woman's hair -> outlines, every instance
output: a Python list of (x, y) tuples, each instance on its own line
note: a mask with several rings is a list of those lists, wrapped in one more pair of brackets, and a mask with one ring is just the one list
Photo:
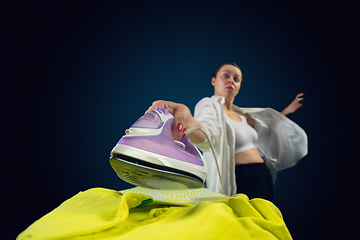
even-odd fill
[(229, 63), (225, 63), (219, 66), (213, 74), (212, 77), (216, 78), (217, 74), (224, 65), (231, 65), (236, 67), (241, 71), (240, 67), (234, 62), (227, 62)]

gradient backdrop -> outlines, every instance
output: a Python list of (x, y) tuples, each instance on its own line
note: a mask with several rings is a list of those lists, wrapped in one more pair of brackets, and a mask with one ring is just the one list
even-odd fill
[(349, 146), (349, 131), (356, 132), (349, 121), (341, 121), (352, 112), (346, 109), (356, 96), (356, 84), (347, 90), (344, 85), (357, 78), (350, 70), (354, 66), (356, 42), (354, 38), (359, 25), (355, 18), (355, 4), (321, 3), (266, 1), (254, 3), (250, 1), (184, 1), (177, 3), (150, 1), (132, 1), (126, 4), (115, 1), (79, 2), (14, 1), (3, 5), (1, 16), (3, 25), (2, 63), (4, 76), (1, 82), (3, 156), (2, 177), (4, 219), (9, 220), (3, 231), (13, 238), (36, 220), (79, 192), (95, 187), (101, 187), (120, 190), (133, 187), (118, 178), (108, 162), (110, 151), (124, 133), (155, 100), (161, 99), (184, 103), (193, 111), (195, 105), (201, 98), (214, 94), (210, 81), (212, 72), (223, 62), (234, 61), (243, 69), (244, 81), (234, 104), (245, 107), (271, 107), (280, 111), (290, 103), (299, 92), (305, 93), (303, 107), (289, 117), (307, 132), (309, 140), (309, 154), (294, 167), (279, 173), (275, 188), (275, 205), (279, 208), (294, 239), (325, 239), (329, 237), (343, 237), (351, 226), (350, 216), (354, 214), (353, 196), (357, 185), (355, 162), (351, 155), (355, 148)]

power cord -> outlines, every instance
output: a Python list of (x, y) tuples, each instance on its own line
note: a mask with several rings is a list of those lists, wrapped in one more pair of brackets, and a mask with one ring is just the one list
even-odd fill
[(221, 187), (222, 194), (224, 194), (224, 192), (222, 180), (218, 163), (215, 153), (215, 151), (213, 145), (208, 136), (206, 132), (202, 129), (200, 125), (199, 124), (191, 128), (186, 130), (185, 132), (187, 135), (195, 131), (200, 130), (205, 136), (209, 144), (212, 151), (213, 155), (216, 165), (219, 178)]

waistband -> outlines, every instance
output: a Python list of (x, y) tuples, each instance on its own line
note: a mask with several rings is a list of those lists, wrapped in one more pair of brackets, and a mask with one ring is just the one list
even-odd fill
[(253, 169), (267, 167), (265, 163), (265, 162), (261, 163), (255, 163), (241, 164), (235, 165), (235, 169)]

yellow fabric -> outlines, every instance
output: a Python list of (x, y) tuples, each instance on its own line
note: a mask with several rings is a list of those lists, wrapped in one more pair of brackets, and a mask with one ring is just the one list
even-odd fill
[(124, 191), (124, 194), (118, 191), (101, 188), (93, 188), (78, 194), (64, 202), (58, 207), (32, 224), (16, 238), (20, 240), (31, 239), (104, 239), (110, 240), (121, 239), (133, 240), (144, 239), (169, 239), (173, 240), (182, 239), (291, 239), (291, 236), (283, 220), (281, 213), (272, 203), (262, 199), (255, 199), (249, 200), (246, 195), (240, 194), (218, 200), (206, 201), (206, 197), (202, 196), (203, 201), (193, 203), (190, 197), (184, 202), (176, 202), (153, 199), (150, 195), (143, 194), (138, 191)]

